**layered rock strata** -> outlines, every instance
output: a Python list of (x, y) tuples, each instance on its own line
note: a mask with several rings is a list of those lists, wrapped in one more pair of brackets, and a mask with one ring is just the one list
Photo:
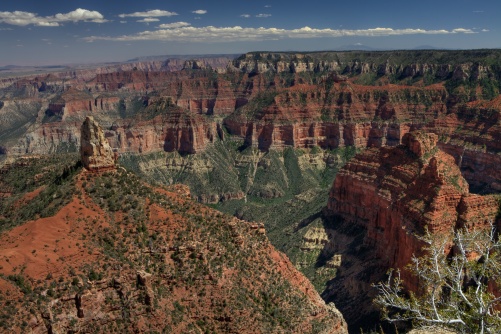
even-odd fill
[[(345, 146), (370, 147), (397, 146), (408, 131), (421, 129), (438, 134), (442, 148), (454, 156), (471, 186), (476, 192), (491, 193), (500, 191), (501, 185), (498, 168), (501, 138), (499, 72), (494, 64), (499, 61), (500, 52), (492, 50), (474, 52), (395, 52), (249, 53), (231, 63), (226, 73), (216, 72), (211, 64), (203, 60), (173, 61), (170, 71), (160, 64), (140, 65), (125, 64), (118, 70), (105, 69), (92, 72), (54, 73), (41, 76), (5, 79), (0, 94), (3, 106), (0, 110), (0, 151), (9, 154), (39, 154), (72, 150), (79, 147), (79, 125), (88, 114), (105, 126), (111, 146), (119, 153), (137, 153), (178, 150), (183, 154), (203, 151), (218, 136), (222, 138), (226, 132), (243, 139), (246, 145), (265, 151), (287, 147), (332, 149)], [(156, 114), (148, 118), (137, 116), (154, 109)], [(172, 116), (156, 118), (159, 113)]]
[[(403, 269), (410, 261), (413, 255), (419, 256), (424, 243), (420, 237), (428, 230), (431, 234), (440, 235), (444, 238), (450, 238), (454, 229), (462, 227), (473, 228), (484, 228), (495, 222), (499, 209), (499, 196), (482, 196), (469, 193), (469, 187), (453, 157), (437, 148), (438, 135), (418, 131), (407, 133), (402, 140), (403, 144), (396, 147), (370, 148), (357, 155), (343, 167), (337, 175), (330, 193), (327, 210), (334, 227), (330, 244), (345, 243), (348, 247), (344, 251), (348, 261), (341, 265), (341, 273), (327, 290), (324, 297), (338, 301), (342, 299), (361, 301), (374, 295), (374, 291), (370, 289), (370, 283), (382, 280), (386, 271), (390, 268), (402, 268), (402, 276), (407, 288), (414, 289), (417, 285), (416, 279)], [(360, 312), (341, 301), (338, 305), (350, 322), (361, 321)], [(346, 231), (354, 231), (358, 242), (356, 252), (347, 240)]]
[[(360, 226), (367, 230), (367, 237), (363, 242), (376, 249), (377, 255), (391, 267), (403, 268), (409, 261), (412, 254), (418, 254), (420, 247), (420, 243), (413, 233), (422, 234), (426, 228), (432, 234), (440, 233), (446, 235), (455, 228), (465, 226), (485, 226), (490, 222), (495, 221), (498, 208), (495, 196), (482, 196), (469, 193), (468, 184), (462, 175), (453, 157), (443, 152), (436, 145), (439, 138), (434, 134), (419, 132), (410, 132), (403, 137), (403, 145), (391, 148), (368, 149), (351, 160), (337, 175), (329, 197), (328, 208), (331, 212), (344, 220)], [(392, 241), (387, 244), (381, 244), (382, 240)]]

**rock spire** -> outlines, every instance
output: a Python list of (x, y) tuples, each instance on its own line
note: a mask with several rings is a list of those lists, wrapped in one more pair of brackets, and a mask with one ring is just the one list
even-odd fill
[(81, 146), (80, 150), (82, 163), (86, 169), (93, 171), (98, 171), (100, 170), (114, 168), (116, 159), (115, 155), (113, 151), (105, 137), (102, 129), (92, 116), (87, 116), (81, 128)]

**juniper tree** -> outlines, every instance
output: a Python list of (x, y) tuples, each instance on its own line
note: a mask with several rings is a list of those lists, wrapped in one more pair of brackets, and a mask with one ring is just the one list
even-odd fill
[(410, 321), (416, 326), (432, 326), (448, 328), (463, 333), (501, 333), (501, 299), (499, 295), (501, 290), (501, 243), (498, 238), (495, 227), (492, 223), (490, 228), (475, 230), (460, 229), (454, 232), (452, 249), (450, 240), (433, 236), (428, 233), (422, 239), (426, 244), (423, 256), (413, 257), (410, 265), (406, 268), (417, 278), (419, 287), (417, 292), (408, 292), (404, 290), (399, 270), (391, 270), (386, 281), (374, 285), (380, 293), (374, 302), (382, 309), (383, 318), (391, 322)]

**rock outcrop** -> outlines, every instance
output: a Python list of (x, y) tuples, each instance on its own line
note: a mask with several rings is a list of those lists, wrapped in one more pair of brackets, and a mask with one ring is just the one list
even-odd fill
[(81, 130), (81, 149), (80, 147), (81, 160), (85, 168), (91, 171), (97, 171), (115, 168), (116, 157), (113, 151), (105, 137), (103, 131), (97, 122), (90, 116), (88, 116), (82, 125)]
[[(419, 256), (424, 243), (419, 236), (423, 235), (426, 229), (431, 233), (447, 239), (451, 237), (453, 230), (460, 227), (477, 228), (488, 227), (490, 222), (495, 222), (499, 208), (497, 195), (482, 196), (469, 193), (469, 187), (453, 157), (440, 150), (436, 145), (438, 139), (437, 135), (419, 131), (407, 133), (402, 140), (403, 144), (396, 147), (370, 148), (357, 155), (343, 167), (337, 175), (330, 193), (327, 210), (334, 228), (329, 234), (333, 236), (329, 243), (334, 244), (342, 242), (348, 245), (344, 251), (348, 262), (341, 266), (340, 274), (325, 292), (325, 298), (338, 302), (340, 308), (350, 323), (361, 321), (362, 312), (341, 300), (361, 301), (374, 293), (369, 284), (381, 280), (389, 268), (398, 268), (402, 270), (402, 277), (407, 288), (413, 290), (417, 285), (416, 279), (403, 269), (410, 261), (413, 255)], [(357, 252), (346, 243), (346, 232), (350, 230), (357, 236), (359, 244), (350, 246), (356, 248)]]

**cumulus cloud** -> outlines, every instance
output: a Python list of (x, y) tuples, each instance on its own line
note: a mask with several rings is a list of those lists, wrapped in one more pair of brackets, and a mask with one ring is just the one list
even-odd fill
[(488, 32), (491, 30), (485, 29), (480, 30), (483, 32)]
[(157, 10), (153, 10), (142, 12), (137, 12), (126, 14), (121, 14), (117, 15), (121, 18), (130, 17), (168, 17), (178, 15), (176, 12), (173, 12), (162, 10), (155, 9)]
[(192, 11), (192, 13), (200, 15), (206, 14), (207, 12), (207, 10), (204, 10), (200, 9), (198, 10)]
[(158, 26), (158, 28), (163, 29), (167, 29), (178, 28), (190, 26), (192, 24), (185, 22), (173, 22), (175, 23), (162, 24)]
[(333, 38), (347, 36), (367, 36), (371, 37), (382, 36), (409, 35), (424, 34), (428, 35), (447, 34), (455, 34), (462, 33), (466, 34), (475, 33), (470, 29), (459, 28), (452, 30), (399, 29), (385, 28), (360, 29), (356, 30), (334, 29), (319, 29), (307, 27), (296, 29), (264, 28), (246, 28), (238, 26), (230, 27), (216, 27), (212, 26), (200, 27), (195, 27), (184, 24), (180, 26), (179, 22), (177, 26), (159, 25), (160, 30), (150, 31), (144, 31), (136, 34), (119, 36), (115, 37), (109, 36), (90, 36), (85, 38), (86, 41), (91, 42), (97, 40), (126, 41), (152, 40), (163, 41), (204, 42), (226, 42), (276, 40), (290, 38), (314, 38), (329, 37)]
[(0, 23), (4, 23), (12, 25), (22, 26), (31, 25), (46, 27), (55, 27), (60, 25), (60, 23), (69, 22), (77, 22), (81, 21), (85, 22), (102, 23), (109, 21), (105, 20), (103, 15), (97, 11), (92, 11), (80, 8), (75, 10), (64, 14), (60, 13), (56, 14), (53, 16), (44, 16), (46, 17), (39, 16), (35, 13), (21, 11), (7, 12), (0, 12)]
[(245, 18), (250, 18), (251, 15), (247, 14), (243, 14), (239, 16)]
[(139, 20), (138, 20), (135, 22), (148, 23), (161, 21), (157, 18), (147, 17), (146, 18)]
[(96, 11), (91, 11), (84, 9), (79, 8), (71, 12), (64, 14), (60, 14), (60, 13), (55, 15), (55, 19), (60, 22), (71, 21), (76, 22), (81, 21), (85, 21), (96, 22), (101, 23), (105, 21), (103, 15)]
[(265, 14), (261, 13), (259, 14), (257, 14), (256, 17), (259, 18), (265, 18), (273, 16), (270, 14)]

